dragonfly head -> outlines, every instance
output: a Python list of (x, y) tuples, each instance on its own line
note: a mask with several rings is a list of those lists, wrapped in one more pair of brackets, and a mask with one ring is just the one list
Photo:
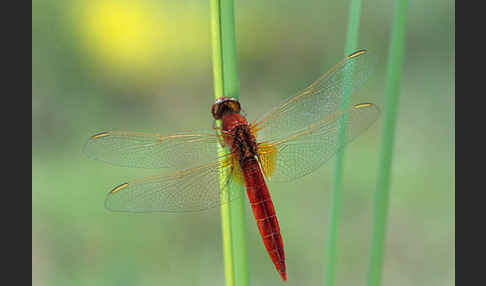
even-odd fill
[(223, 97), (219, 97), (216, 101), (212, 106), (212, 108), (211, 112), (215, 120), (220, 120), (224, 115), (229, 114), (236, 113), (240, 113), (241, 109), (240, 103), (237, 99), (233, 98)]

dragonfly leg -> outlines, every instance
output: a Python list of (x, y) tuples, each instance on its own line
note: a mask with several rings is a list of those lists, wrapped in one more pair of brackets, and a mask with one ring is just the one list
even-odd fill
[(247, 115), (243, 108), (240, 109), (240, 114), (244, 115), (242, 116), (246, 118)]
[[(216, 125), (216, 120), (214, 120), (212, 124), (212, 129), (216, 131), (217, 135), (219, 130), (222, 134), (224, 132), (221, 128)], [(218, 140), (219, 144), (224, 148), (225, 146), (224, 139), (223, 141), (221, 135)]]
[(218, 127), (216, 123), (218, 122), (215, 120), (213, 120), (212, 127), (212, 129), (217, 130), (221, 130), (221, 127)]
[(221, 146), (223, 149), (226, 145), (224, 141), (225, 140), (220, 139), (218, 140), (220, 145), (221, 145)]

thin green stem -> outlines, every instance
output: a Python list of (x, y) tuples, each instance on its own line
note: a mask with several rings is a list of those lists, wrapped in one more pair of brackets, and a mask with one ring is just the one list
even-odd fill
[[(337, 154), (335, 166), (335, 174), (331, 197), (330, 208), (329, 235), (327, 248), (327, 252), (325, 268), (325, 285), (329, 286), (333, 286), (335, 282), (337, 259), (337, 251), (338, 229), (340, 213), (343, 182), (343, 173), (344, 151), (343, 149)], [(345, 56), (347, 56), (357, 48), (359, 26), (361, 6), (361, 0), (352, 0), (350, 4), (348, 28), (345, 52)], [(339, 144), (344, 144), (345, 140), (346, 128), (345, 124), (346, 118), (343, 118), (340, 125), (339, 135)], [(350, 96), (350, 90), (345, 88), (341, 103), (341, 108), (346, 109), (349, 104)], [(351, 79), (352, 76), (352, 70), (349, 70), (348, 74)]]
[[(219, 0), (211, 0), (210, 4), (211, 18), (210, 16), (211, 28), (212, 52), (213, 66), (214, 92), (215, 100), (223, 95), (223, 88), (224, 84), (223, 79), (223, 73), (222, 50), (221, 38), (220, 5)], [(226, 286), (234, 286), (233, 254), (232, 247), (231, 216), (231, 206), (229, 203), (225, 203), (226, 197), (222, 197), (221, 214), (223, 248), (225, 272)], [(225, 152), (225, 151), (218, 143), (218, 153), (220, 158)], [(222, 172), (220, 175), (221, 181), (223, 177)]]
[(384, 109), (384, 121), (379, 159), (379, 164), (373, 221), (373, 230), (371, 248), (370, 263), (368, 273), (368, 286), (379, 286), (381, 282), (386, 229), (390, 183), (390, 178), (392, 163), (393, 148), (397, 113), (400, 84), (405, 46), (405, 39), (407, 22), (408, 6), (408, 0), (396, 0), (394, 6), (391, 40), (389, 49), (387, 70)]
[[(234, 12), (234, 5), (233, 0), (211, 0), (211, 22), (213, 57), (213, 68), (215, 99), (222, 97), (220, 96), (239, 98), (239, 87), (236, 42)], [(229, 203), (223, 203), (221, 209), (223, 242), (226, 284), (228, 286), (244, 286), (248, 285), (249, 276), (248, 272), (247, 261), (246, 222), (245, 203), (245, 199), (238, 199)], [(228, 193), (232, 194), (245, 192), (243, 187), (237, 184), (230, 184)], [(228, 151), (218, 145), (218, 154), (223, 154)], [(221, 198), (225, 200), (228, 198)]]
[(219, 0), (211, 0), (210, 5), (210, 10), (211, 16), (210, 16), (212, 49), (213, 69), (214, 94), (215, 98), (223, 97), (223, 74), (222, 67), (223, 69), (222, 58), (221, 33), (221, 30)]
[(452, 187), (451, 196), (451, 208), (452, 212), (451, 215), (452, 235), (451, 244), (452, 254), (451, 261), (452, 259), (451, 272), (451, 281), (455, 281), (455, 175), (454, 177), (455, 171), (455, 121), (455, 76), (454, 78), (455, 70), (455, 14), (454, 7), (455, 9), (455, 4), (454, 0), (449, 0), (449, 14), (450, 28), (449, 35), (449, 48), (450, 54), (449, 61), (449, 79), (451, 83), (451, 111), (452, 119), (451, 123), (452, 137), (452, 150), (451, 154), (452, 156), (451, 160), (452, 164), (452, 176), (451, 189)]

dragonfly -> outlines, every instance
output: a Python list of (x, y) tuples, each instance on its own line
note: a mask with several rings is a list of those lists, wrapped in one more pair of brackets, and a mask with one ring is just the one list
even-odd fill
[[(343, 104), (344, 91), (354, 94), (368, 78), (369, 56), (366, 50), (357, 50), (346, 57), (308, 87), (255, 121), (248, 122), (237, 98), (221, 97), (212, 105), (211, 113), (215, 121), (221, 124), (206, 131), (181, 132), (174, 135), (164, 136), (159, 134), (113, 131), (102, 132), (90, 137), (83, 150), (91, 158), (120, 166), (146, 168), (173, 168), (167, 173), (126, 182), (112, 188), (105, 201), (105, 207), (112, 211), (141, 212), (190, 212), (206, 210), (242, 197), (241, 188), (230, 188), (230, 183), (244, 186), (261, 236), (267, 251), (282, 280), (287, 281), (284, 247), (276, 212), (266, 181), (286, 182), (295, 180), (315, 171), (330, 159), (347, 144), (371, 126), (380, 115), (379, 107), (372, 103)], [(227, 152), (217, 152), (220, 145)]]

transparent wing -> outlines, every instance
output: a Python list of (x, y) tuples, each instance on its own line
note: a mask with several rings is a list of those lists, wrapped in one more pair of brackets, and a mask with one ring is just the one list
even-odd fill
[(185, 133), (169, 136), (162, 136), (158, 134), (153, 134), (113, 131), (99, 133), (93, 136), (89, 139), (84, 148), (84, 152), (91, 158), (106, 162), (112, 164), (128, 167), (149, 168), (180, 167), (186, 168), (197, 165), (203, 165), (217, 160), (217, 143), (221, 137), (215, 133), (207, 132), (194, 134), (190, 133)]
[(280, 141), (305, 128), (320, 121), (339, 110), (342, 99), (343, 90), (349, 90), (351, 94), (362, 86), (368, 76), (370, 65), (370, 59), (365, 50), (358, 50), (342, 60), (325, 74), (302, 92), (296, 96), (284, 102), (284, 103), (267, 114), (260, 120), (252, 124), (257, 136), (257, 141)]
[[(306, 175), (314, 171), (324, 164), (346, 144), (354, 139), (372, 125), (379, 116), (380, 111), (376, 105), (369, 103), (360, 103), (352, 106), (344, 111), (335, 113), (314, 124), (310, 125), (305, 129), (295, 133), (285, 139), (278, 141), (272, 141), (272, 143), (264, 142), (259, 144), (259, 156), (263, 171), (266, 177), (274, 181), (290, 181)], [(339, 142), (339, 128), (342, 124), (346, 125), (343, 141)]]
[(241, 192), (231, 191), (227, 186), (232, 182), (237, 183), (237, 178), (241, 177), (239, 168), (233, 164), (233, 158), (229, 155), (227, 155), (219, 161), (202, 166), (176, 172), (168, 175), (149, 177), (122, 184), (116, 187), (109, 193), (105, 202), (106, 208), (113, 211), (140, 212), (154, 212), (158, 211), (167, 212), (184, 212), (199, 211), (214, 207), (241, 197)]

